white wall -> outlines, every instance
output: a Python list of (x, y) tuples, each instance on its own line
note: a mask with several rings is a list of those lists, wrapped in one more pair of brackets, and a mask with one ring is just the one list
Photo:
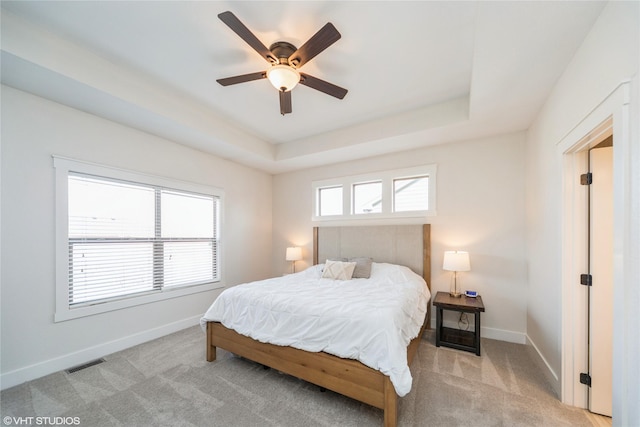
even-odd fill
[(524, 134), (513, 134), (479, 140), (434, 146), (422, 149), (278, 175), (274, 177), (273, 224), (274, 250), (273, 266), (275, 274), (281, 274), (291, 267), (284, 261), (285, 247), (292, 245), (302, 246), (304, 259), (296, 264), (301, 270), (311, 264), (312, 250), (312, 181), (427, 164), (437, 164), (437, 216), (413, 220), (414, 223), (432, 223), (432, 292), (448, 291), (450, 273), (442, 270), (443, 252), (452, 249), (469, 250), (471, 260), (471, 271), (463, 274), (463, 288), (477, 289), (482, 296), (487, 310), (482, 314), (483, 336), (524, 343), (526, 328), (526, 304), (523, 297), (527, 292), (526, 275), (524, 204)]
[[(563, 313), (562, 288), (561, 242), (562, 231), (562, 147), (557, 145), (571, 131), (578, 126), (613, 93), (622, 81), (635, 77), (637, 87), (638, 59), (640, 48), (640, 2), (609, 2), (589, 34), (558, 82), (527, 136), (527, 235), (529, 259), (529, 291), (527, 297), (527, 331), (530, 341), (534, 343), (560, 382), (563, 365), (562, 319), (568, 313)], [(638, 227), (640, 191), (637, 171), (640, 166), (638, 158), (638, 87), (632, 93), (631, 101), (633, 114), (629, 116), (632, 135), (625, 158), (627, 171), (636, 171), (623, 177), (625, 195), (616, 198), (616, 210), (630, 220), (623, 235), (625, 249), (618, 261), (630, 271), (621, 283), (614, 284), (619, 301), (638, 301)], [(621, 371), (614, 375), (614, 425), (640, 425), (638, 361), (638, 337), (637, 326), (640, 322), (636, 306), (616, 307), (614, 314), (620, 325), (633, 324), (632, 331), (626, 328), (615, 331), (614, 336), (621, 334), (618, 347), (614, 346), (614, 359), (624, 363)], [(623, 148), (617, 141), (614, 130), (614, 151)]]
[(55, 103), (2, 85), (1, 210), (2, 264), (1, 289), (1, 368), (3, 388), (83, 362), (194, 324), (220, 291), (211, 291), (54, 324), (55, 295), (54, 182), (53, 154), (170, 178), (222, 188), (225, 192), (223, 235), (223, 264), (224, 284), (235, 284), (270, 276), (272, 179), (269, 175)]

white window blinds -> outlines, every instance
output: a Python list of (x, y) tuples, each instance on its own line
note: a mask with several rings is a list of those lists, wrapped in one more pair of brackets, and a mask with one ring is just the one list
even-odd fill
[(158, 292), (165, 288), (203, 284), (219, 280), (219, 197), (175, 190), (152, 185), (131, 182), (72, 172), (68, 174), (68, 303), (70, 307), (101, 302), (148, 293)]

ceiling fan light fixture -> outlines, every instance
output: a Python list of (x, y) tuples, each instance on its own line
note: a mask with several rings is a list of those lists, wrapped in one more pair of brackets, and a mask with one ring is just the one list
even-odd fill
[(300, 73), (289, 65), (280, 64), (270, 67), (267, 71), (267, 77), (271, 84), (280, 92), (284, 87), (284, 91), (290, 91), (295, 87), (300, 80)]

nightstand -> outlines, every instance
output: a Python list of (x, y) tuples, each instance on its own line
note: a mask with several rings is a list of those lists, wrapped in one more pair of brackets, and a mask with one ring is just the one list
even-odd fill
[[(466, 351), (475, 352), (476, 355), (480, 356), (480, 343), (481, 339), (480, 332), (481, 326), (480, 317), (480, 313), (486, 311), (480, 296), (474, 298), (463, 295), (457, 298), (451, 296), (446, 292), (437, 292), (433, 304), (436, 308), (436, 347), (444, 346)], [(443, 326), (443, 310), (447, 310), (474, 314), (475, 322), (475, 331), (465, 331)]]

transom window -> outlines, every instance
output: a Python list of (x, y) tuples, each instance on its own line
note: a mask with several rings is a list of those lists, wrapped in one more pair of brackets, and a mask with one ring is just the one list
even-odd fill
[(341, 186), (320, 188), (317, 193), (317, 203), (319, 215), (323, 216), (342, 215), (343, 211), (343, 204), (342, 200), (343, 196), (343, 190)]
[(386, 171), (364, 175), (352, 176), (313, 182), (314, 203), (313, 220), (317, 221), (338, 219), (415, 217), (432, 216), (436, 214), (436, 165), (428, 165), (419, 167), (397, 170)]
[(396, 212), (421, 211), (429, 211), (429, 175), (421, 176), (393, 179), (393, 199), (394, 205), (393, 210)]
[(373, 181), (375, 182), (359, 183), (353, 185), (353, 214), (362, 214), (379, 213), (382, 209), (382, 181)]

